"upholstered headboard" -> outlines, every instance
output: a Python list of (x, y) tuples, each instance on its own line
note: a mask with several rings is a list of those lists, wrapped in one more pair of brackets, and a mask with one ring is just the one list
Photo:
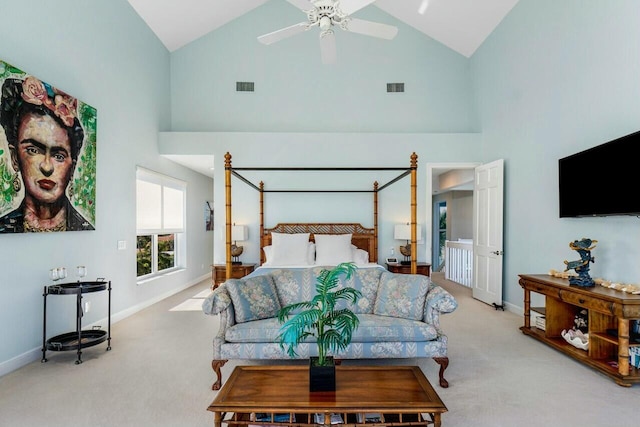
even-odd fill
[[(375, 228), (366, 228), (357, 223), (278, 223), (274, 228), (265, 228), (261, 240), (261, 248), (267, 246), (271, 245), (271, 232), (292, 234), (297, 233), (310, 233), (310, 240), (314, 242), (314, 234), (352, 234), (352, 244), (359, 248), (368, 252), (369, 256), (369, 262), (377, 262), (377, 249)], [(261, 264), (265, 263), (265, 258), (264, 251), (261, 250)]]

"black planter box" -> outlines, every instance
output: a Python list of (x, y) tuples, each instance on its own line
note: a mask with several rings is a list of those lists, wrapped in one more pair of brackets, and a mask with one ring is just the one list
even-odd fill
[(331, 364), (327, 366), (316, 366), (317, 357), (310, 357), (309, 374), (309, 392), (320, 391), (336, 391), (335, 368), (335, 364), (332, 357), (327, 357)]

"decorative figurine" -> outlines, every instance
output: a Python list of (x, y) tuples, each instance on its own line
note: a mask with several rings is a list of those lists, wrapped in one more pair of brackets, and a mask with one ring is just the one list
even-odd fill
[(595, 258), (591, 256), (591, 250), (596, 247), (597, 240), (593, 240), (588, 238), (583, 238), (580, 240), (575, 240), (568, 244), (570, 248), (578, 252), (581, 258), (580, 260), (572, 261), (564, 261), (567, 267), (566, 266), (565, 272), (572, 269), (579, 275), (575, 276), (569, 276), (569, 283), (572, 284), (584, 287), (590, 287), (595, 286), (595, 282), (589, 275), (590, 263), (595, 262)]

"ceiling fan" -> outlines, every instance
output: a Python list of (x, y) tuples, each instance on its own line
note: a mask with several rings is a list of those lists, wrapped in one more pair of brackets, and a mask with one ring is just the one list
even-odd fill
[(337, 26), (346, 31), (391, 40), (396, 36), (398, 29), (393, 26), (350, 17), (350, 15), (375, 2), (375, 0), (286, 0), (291, 4), (303, 11), (307, 16), (307, 21), (292, 25), (258, 37), (259, 42), (268, 45), (308, 30), (313, 27), (320, 27), (320, 44), (322, 63), (327, 64), (335, 63), (337, 58), (335, 36), (332, 27)]

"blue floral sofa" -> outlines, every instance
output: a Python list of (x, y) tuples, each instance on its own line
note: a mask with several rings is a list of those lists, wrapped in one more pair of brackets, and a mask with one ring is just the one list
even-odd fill
[[(332, 356), (339, 360), (351, 359), (410, 358), (431, 357), (440, 365), (439, 384), (443, 387), (449, 387), (443, 373), (449, 362), (447, 355), (447, 337), (440, 328), (440, 314), (453, 312), (457, 307), (457, 302), (452, 295), (423, 275), (393, 274), (379, 266), (368, 268), (359, 268), (350, 279), (341, 278), (340, 286), (348, 286), (359, 290), (363, 294), (355, 305), (340, 301), (358, 315), (360, 323), (345, 351)], [(277, 341), (280, 325), (276, 316), (280, 308), (295, 302), (310, 300), (315, 293), (316, 278), (323, 267), (308, 267), (304, 268), (260, 269), (242, 279), (229, 279), (213, 291), (205, 300), (202, 307), (205, 314), (221, 316), (219, 330), (213, 340), (213, 356), (212, 367), (217, 377), (211, 389), (217, 390), (222, 386), (221, 368), (228, 360), (291, 359)], [(305, 359), (315, 355), (316, 347), (314, 342), (300, 344), (296, 349), (298, 359)]]

